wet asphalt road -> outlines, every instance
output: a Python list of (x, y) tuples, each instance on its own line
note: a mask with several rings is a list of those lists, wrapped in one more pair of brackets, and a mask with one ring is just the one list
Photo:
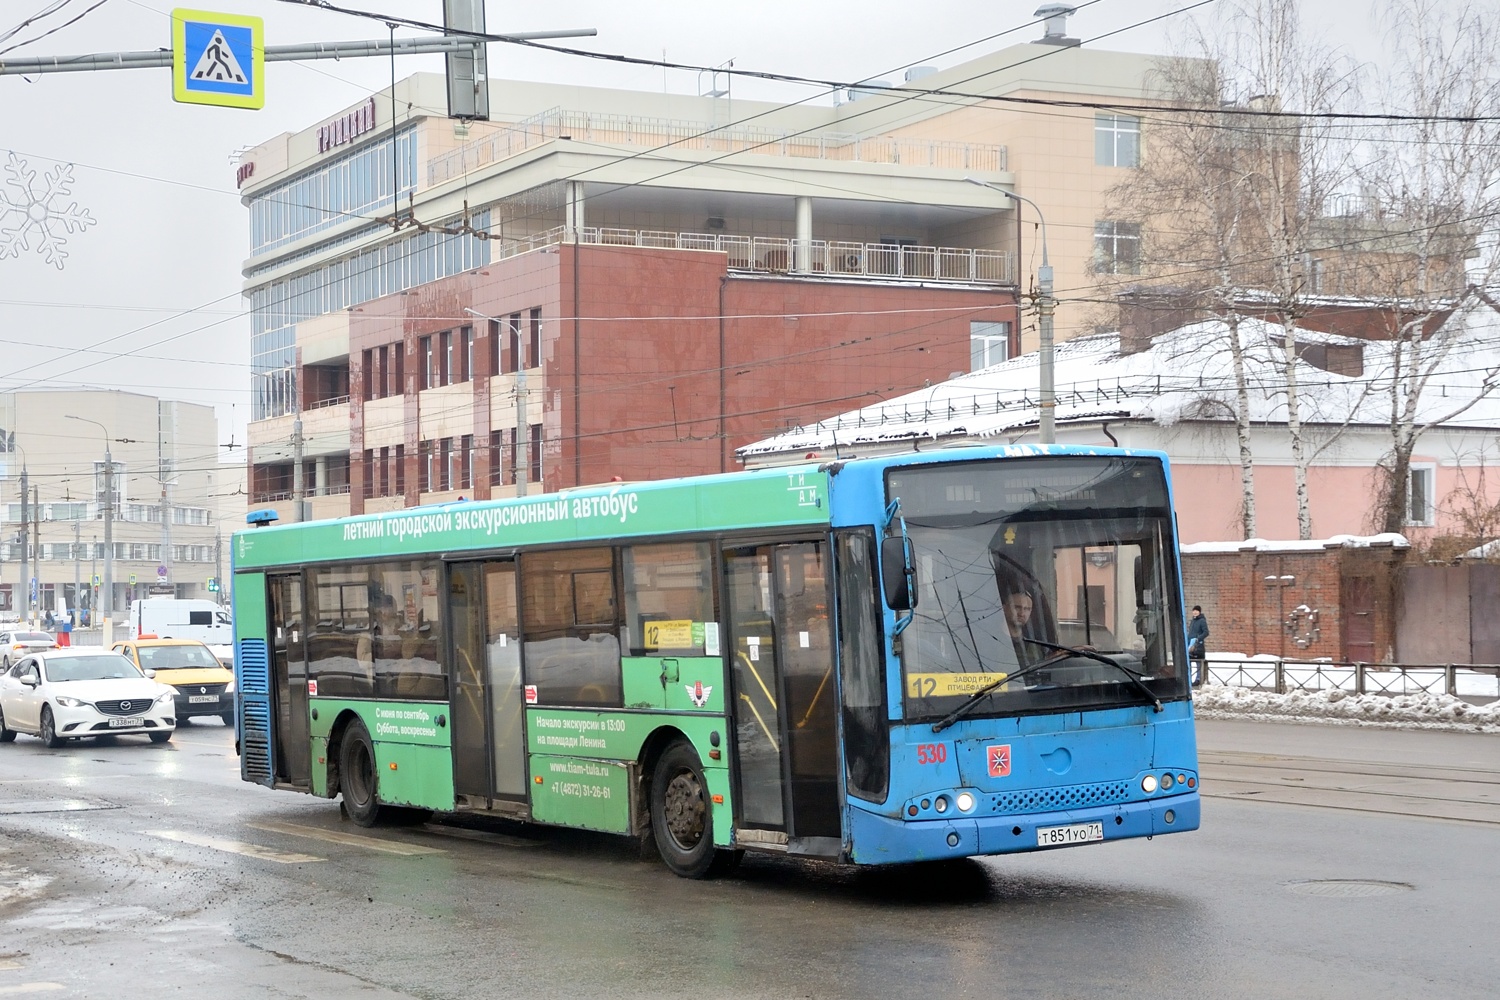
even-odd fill
[[(1143, 997), (1355, 998), (1494, 997), (1500, 990), (1500, 737), (1213, 721), (1199, 724), (1204, 757), (1204, 829), (1194, 834), (932, 867), (862, 871), (750, 855), (735, 877), (701, 884), (677, 880), (621, 839), (497, 824), (481, 830), (428, 827), (366, 831), (340, 820), (337, 804), (240, 783), (231, 732), (214, 722), (185, 727), (167, 747), (128, 737), (50, 751), (28, 736), (0, 748), (0, 996), (389, 997)], [(1495, 819), (1427, 819), (1428, 805), (1468, 797), (1495, 804)], [(1311, 776), (1327, 793), (1296, 791)]]

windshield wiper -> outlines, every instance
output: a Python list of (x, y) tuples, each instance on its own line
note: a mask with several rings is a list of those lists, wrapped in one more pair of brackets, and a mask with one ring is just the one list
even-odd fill
[(1143, 692), (1152, 705), (1155, 713), (1164, 711), (1160, 701), (1142, 679), (1142, 675), (1132, 670), (1115, 660), (1091, 650), (1066, 646), (1023, 637), (1022, 641), (1056, 651), (1091, 659), (1109, 665), (1127, 676), (1135, 686)]
[(1004, 684), (1035, 672), (1044, 667), (1053, 665), (1048, 660), (1005, 675), (977, 690), (963, 703), (938, 722), (933, 724), (932, 731), (935, 733), (943, 731), (974, 707), (982, 699)]

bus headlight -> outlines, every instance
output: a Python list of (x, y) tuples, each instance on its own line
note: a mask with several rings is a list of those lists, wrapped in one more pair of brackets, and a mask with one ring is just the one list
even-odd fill
[(1157, 790), (1158, 784), (1157, 778), (1152, 774), (1146, 774), (1141, 781), (1141, 787), (1144, 792), (1148, 794), (1152, 794)]
[(956, 805), (961, 812), (969, 812), (974, 808), (975, 802), (973, 795), (967, 792), (961, 792), (956, 797)]

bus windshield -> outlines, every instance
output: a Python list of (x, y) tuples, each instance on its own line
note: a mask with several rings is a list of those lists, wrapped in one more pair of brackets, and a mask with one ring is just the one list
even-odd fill
[(1163, 466), (1153, 459), (1121, 457), (1057, 456), (904, 467), (888, 472), (888, 498), (899, 500), (917, 569), (918, 599), (912, 623), (900, 637), (906, 719), (944, 718), (986, 687), (988, 692), (964, 714), (974, 717), (1039, 713), (1139, 705), (1187, 697), (1181, 608), (1176, 590), (1171, 516)]

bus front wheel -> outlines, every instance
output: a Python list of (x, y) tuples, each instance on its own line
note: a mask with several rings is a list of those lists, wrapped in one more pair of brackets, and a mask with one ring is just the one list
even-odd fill
[(697, 753), (688, 741), (678, 740), (667, 747), (656, 762), (651, 785), (651, 810), (652, 832), (661, 858), (672, 872), (686, 878), (706, 878), (728, 870), (736, 859), (737, 852), (714, 848), (710, 795)]
[(356, 718), (348, 724), (340, 744), (339, 777), (345, 811), (354, 822), (363, 827), (373, 827), (381, 814), (378, 799), (378, 775), (372, 741), (364, 724)]

